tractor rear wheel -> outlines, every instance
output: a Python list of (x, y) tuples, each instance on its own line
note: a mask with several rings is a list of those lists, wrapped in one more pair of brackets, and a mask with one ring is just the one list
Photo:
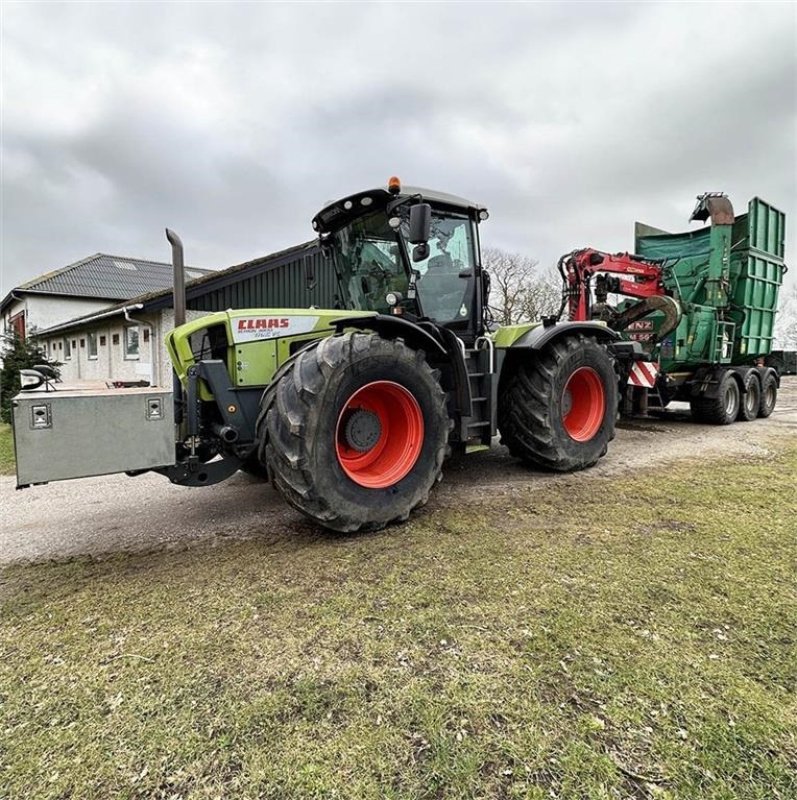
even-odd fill
[(777, 400), (778, 386), (776, 376), (771, 372), (767, 372), (762, 383), (758, 416), (762, 418), (766, 418), (770, 416), (774, 410)]
[(498, 422), (503, 444), (507, 445), (513, 456), (554, 471), (573, 471), (592, 466), (604, 455), (614, 434), (617, 408), (617, 379), (609, 353), (593, 338), (576, 335), (558, 339), (539, 352), (524, 359), (516, 358), (503, 368), (509, 370), (499, 392)]
[(757, 418), (761, 402), (761, 384), (757, 374), (754, 370), (750, 370), (744, 378), (744, 387), (745, 391), (741, 399), (738, 415), (738, 420), (743, 421), (751, 421)]
[(259, 453), (276, 488), (289, 503), (322, 526), (337, 531), (377, 530), (392, 522), (406, 520), (414, 508), (425, 503), (432, 487), (440, 477), (450, 428), (445, 395), (423, 352), (411, 349), (400, 341), (383, 339), (377, 335), (357, 332), (330, 337), (301, 352), (264, 396), (258, 423)]

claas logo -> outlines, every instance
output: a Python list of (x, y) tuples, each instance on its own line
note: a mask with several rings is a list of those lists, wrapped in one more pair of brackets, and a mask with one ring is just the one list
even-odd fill
[(248, 319), (238, 319), (238, 331), (286, 328), (290, 325), (290, 318), (248, 318)]

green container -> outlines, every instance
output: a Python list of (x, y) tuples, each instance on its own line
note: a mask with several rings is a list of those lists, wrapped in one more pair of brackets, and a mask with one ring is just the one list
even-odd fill
[(748, 213), (737, 217), (733, 225), (714, 225), (686, 233), (670, 234), (637, 224), (635, 249), (640, 256), (668, 260), (663, 277), (666, 289), (681, 303), (684, 315), (676, 331), (661, 342), (659, 355), (664, 371), (691, 369), (704, 364), (744, 364), (769, 354), (772, 348), (779, 289), (784, 277), (785, 215), (757, 197), (748, 204)]
[(785, 272), (784, 258), (785, 246), (785, 215), (757, 197), (750, 201), (748, 214), (738, 217), (733, 227), (734, 248), (731, 255), (730, 270), (732, 309), (730, 313), (738, 319), (733, 363), (742, 363), (754, 358), (768, 355), (772, 349), (779, 291)]

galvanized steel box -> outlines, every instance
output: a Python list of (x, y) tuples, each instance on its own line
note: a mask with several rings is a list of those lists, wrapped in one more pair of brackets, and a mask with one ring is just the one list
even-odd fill
[(13, 399), (13, 425), (18, 487), (44, 482), (146, 469), (175, 464), (175, 439), (173, 397), (172, 392), (148, 387), (144, 388), (83, 391), (22, 392)]

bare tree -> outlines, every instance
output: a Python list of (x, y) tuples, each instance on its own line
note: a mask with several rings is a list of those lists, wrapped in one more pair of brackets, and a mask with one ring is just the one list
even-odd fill
[(543, 316), (558, 313), (561, 301), (561, 290), (560, 281), (553, 270), (542, 271), (537, 260), (525, 255), (507, 252), (498, 248), (485, 248), (482, 253), (482, 265), (491, 275), (491, 285), (489, 305), (498, 324), (507, 325), (525, 321), (539, 320)]

